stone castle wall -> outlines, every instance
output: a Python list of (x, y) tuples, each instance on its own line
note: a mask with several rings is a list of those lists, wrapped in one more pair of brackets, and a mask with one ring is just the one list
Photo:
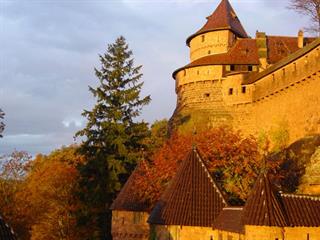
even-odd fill
[(112, 213), (112, 234), (113, 240), (124, 240), (122, 239), (131, 240), (148, 240), (150, 231), (149, 225), (147, 221), (149, 214), (145, 212), (116, 211), (115, 209)]
[(289, 143), (308, 135), (320, 133), (320, 96), (319, 92), (320, 88), (320, 52), (319, 47), (292, 62), (287, 64), (273, 72), (267, 75), (253, 84), (247, 85), (248, 90), (251, 100), (240, 104), (235, 103), (231, 103), (234, 120), (233, 125), (238, 126), (244, 132), (257, 135), (263, 131), (273, 131), (279, 128), (286, 128), (289, 132)]
[[(181, 71), (176, 75), (177, 84), (176, 89), (178, 97), (176, 113), (189, 119), (190, 130), (195, 127), (200, 128), (216, 126), (220, 124), (230, 124), (243, 131), (244, 133), (258, 135), (263, 132), (266, 133), (274, 131), (280, 128), (289, 130), (289, 143), (305, 136), (320, 132), (320, 49), (319, 45), (302, 55), (285, 61), (275, 65), (266, 70), (267, 74), (253, 83), (242, 85), (245, 75), (241, 73), (223, 76), (223, 66), (205, 66), (201, 67), (203, 75), (197, 70), (199, 67), (194, 68), (185, 74)], [(205, 73), (211, 70), (212, 72), (205, 77)]]
[(216, 231), (209, 227), (202, 227), (180, 226), (176, 226), (172, 225), (168, 226), (160, 225), (155, 225), (151, 227), (151, 231), (150, 238), (152, 240), (188, 240), (192, 239), (203, 240), (218, 239), (214, 236), (216, 235)]
[(235, 39), (234, 35), (231, 31), (227, 30), (221, 30), (219, 31), (213, 31), (202, 34), (195, 37), (190, 41), (190, 58), (191, 62), (202, 57), (207, 56), (212, 54), (216, 54), (223, 53), (227, 52), (230, 47), (234, 43)]

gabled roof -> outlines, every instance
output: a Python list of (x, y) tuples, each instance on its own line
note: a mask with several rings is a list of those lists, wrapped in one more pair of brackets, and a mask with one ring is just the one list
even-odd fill
[(17, 238), (12, 229), (10, 228), (8, 224), (7, 225), (1, 216), (0, 217), (0, 240), (17, 240)]
[(198, 152), (196, 149), (192, 149), (185, 160), (179, 168), (176, 175), (172, 180), (162, 196), (155, 206), (150, 215), (148, 222), (152, 224), (167, 225), (195, 226), (206, 227), (211, 227), (214, 221), (221, 211), (227, 204), (227, 203), (215, 181), (209, 172)]
[(244, 207), (243, 212), (243, 225), (270, 226), (275, 226), (282, 227), (287, 226), (287, 219), (283, 208), (281, 204), (281, 199), (274, 190), (267, 173), (262, 173), (259, 177)]
[(280, 194), (283, 202), (284, 208), (287, 214), (288, 218), (289, 226), (296, 227), (320, 227), (320, 197), (304, 195), (290, 194)]
[(151, 205), (140, 196), (137, 193), (137, 189), (138, 185), (136, 183), (137, 178), (138, 178), (140, 173), (139, 172), (141, 167), (143, 163), (143, 162), (144, 161), (140, 162), (136, 168), (130, 176), (118, 195), (117, 197), (113, 202), (110, 208), (111, 210), (126, 211), (130, 211), (149, 212), (151, 207)]
[(240, 233), (244, 233), (244, 227), (242, 223), (242, 216), (243, 208), (241, 207), (225, 207), (227, 208), (223, 208), (223, 209), (217, 218), (214, 223), (213, 228), (216, 229), (229, 232)]
[(228, 29), (235, 33), (237, 35), (244, 38), (247, 38), (248, 36), (241, 23), (231, 5), (228, 0), (222, 0), (214, 12), (208, 17), (207, 16), (207, 21), (205, 25), (198, 31), (187, 39), (187, 44), (188, 46), (191, 40), (191, 39), (200, 34), (212, 31), (224, 29)]

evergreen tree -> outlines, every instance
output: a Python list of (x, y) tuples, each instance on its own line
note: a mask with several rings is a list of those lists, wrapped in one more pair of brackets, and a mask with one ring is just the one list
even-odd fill
[[(2, 133), (4, 130), (5, 125), (2, 120), (1, 122), (0, 120), (0, 139), (2, 136), (3, 138)], [(0, 119), (3, 119), (5, 114), (4, 113), (1, 108), (0, 111)]]
[(132, 52), (128, 47), (124, 37), (120, 36), (113, 44), (108, 45), (106, 53), (100, 56), (101, 66), (99, 70), (95, 68), (95, 73), (99, 81), (99, 86), (95, 88), (89, 87), (97, 102), (91, 111), (86, 110), (81, 114), (88, 119), (86, 127), (82, 130), (76, 133), (76, 137), (85, 137), (80, 150), (88, 159), (86, 164), (79, 166), (81, 191), (78, 195), (85, 206), (79, 214), (79, 223), (88, 226), (88, 229), (94, 229), (91, 239), (111, 239), (111, 212), (109, 209), (116, 192), (120, 190), (121, 187), (135, 166), (139, 158), (139, 154), (143, 147), (143, 140), (148, 134), (148, 128), (146, 123), (142, 122), (138, 122), (136, 118), (140, 115), (142, 107), (150, 102), (150, 96), (140, 98), (140, 92), (143, 84), (140, 80), (142, 76), (140, 72), (142, 66), (135, 67)]

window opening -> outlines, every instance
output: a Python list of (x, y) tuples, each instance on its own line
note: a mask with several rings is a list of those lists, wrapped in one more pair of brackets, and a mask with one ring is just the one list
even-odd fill
[(230, 71), (235, 71), (235, 65), (230, 65)]
[(202, 42), (206, 41), (205, 40), (205, 35), (202, 35)]
[(242, 93), (246, 93), (246, 86), (242, 86)]
[(229, 88), (229, 95), (232, 95), (233, 93), (233, 88)]
[(253, 71), (253, 66), (251, 65), (248, 66), (248, 71)]

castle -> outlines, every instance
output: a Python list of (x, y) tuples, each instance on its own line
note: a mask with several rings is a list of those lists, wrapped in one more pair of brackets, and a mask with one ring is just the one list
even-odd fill
[[(205, 25), (198, 31), (187, 39), (187, 44), (190, 48), (190, 63), (174, 72), (173, 77), (176, 82), (177, 106), (170, 122), (171, 128), (184, 129), (199, 129), (226, 124), (230, 124), (245, 133), (256, 135), (284, 129), (288, 131), (289, 143), (305, 136), (320, 132), (320, 93), (320, 39), (305, 38), (300, 30), (297, 37), (277, 36), (269, 36), (262, 32), (257, 32), (255, 38), (249, 38), (228, 0), (222, 0), (214, 12), (208, 17)], [(241, 207), (234, 207), (229, 205), (214, 178), (210, 174), (198, 150), (194, 147), (179, 168), (175, 176), (157, 203), (153, 206), (134, 195), (137, 169), (132, 174), (112, 205), (112, 234), (114, 240), (128, 239), (151, 240), (302, 240), (320, 240), (320, 197), (283, 193), (275, 191), (266, 171), (261, 173), (245, 205)]]
[(220, 124), (230, 124), (248, 134), (258, 135), (264, 133), (275, 132), (279, 130), (288, 130), (288, 144), (304, 136), (320, 132), (320, 96), (317, 91), (320, 87), (320, 39), (310, 38), (305, 38), (303, 32), (299, 30), (298, 37), (276, 36), (269, 36), (262, 32), (257, 32), (255, 38), (249, 38), (239, 19), (228, 1), (223, 0), (212, 14), (207, 18), (207, 22), (199, 31), (187, 38), (186, 42), (190, 49), (190, 63), (185, 66), (174, 71), (173, 76), (176, 82), (177, 104), (175, 111), (171, 119), (171, 127), (198, 129), (216, 126)]

